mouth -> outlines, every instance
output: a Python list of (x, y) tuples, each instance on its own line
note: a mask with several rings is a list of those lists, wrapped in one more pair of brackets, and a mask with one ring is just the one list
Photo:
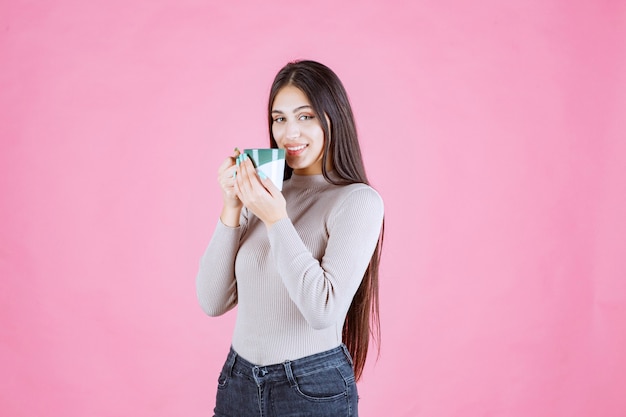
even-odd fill
[(307, 144), (301, 144), (303, 145), (298, 145), (286, 146), (285, 148), (288, 155), (292, 156), (296, 156), (302, 153), (308, 146)]

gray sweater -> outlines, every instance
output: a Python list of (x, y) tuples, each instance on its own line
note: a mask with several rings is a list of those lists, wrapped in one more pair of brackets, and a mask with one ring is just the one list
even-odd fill
[(198, 299), (203, 310), (210, 316), (219, 316), (237, 306), (237, 316), (232, 342), (233, 348), (246, 360), (263, 366), (300, 358), (337, 347), (342, 341), (342, 330), (347, 311), (371, 258), (380, 233), (384, 209), (382, 199), (374, 189), (362, 183), (340, 186), (329, 184), (322, 175), (300, 176), (294, 174), (290, 180), (285, 181), (282, 191), (287, 203), (288, 218), (278, 221), (268, 230), (261, 221), (244, 207), (238, 228), (226, 227), (220, 220), (201, 260), (196, 281)]

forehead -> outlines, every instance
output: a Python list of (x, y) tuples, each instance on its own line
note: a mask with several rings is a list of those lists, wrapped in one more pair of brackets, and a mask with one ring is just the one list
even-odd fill
[(304, 106), (310, 106), (310, 102), (304, 92), (298, 88), (292, 85), (287, 85), (279, 90), (275, 97), (272, 108), (274, 110), (284, 111), (293, 109)]

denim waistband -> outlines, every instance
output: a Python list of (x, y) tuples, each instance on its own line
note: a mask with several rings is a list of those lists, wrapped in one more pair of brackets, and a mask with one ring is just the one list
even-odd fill
[(315, 371), (321, 369), (343, 365), (353, 366), (352, 358), (346, 346), (343, 343), (336, 348), (294, 360), (272, 365), (262, 366), (256, 365), (243, 358), (231, 347), (225, 365), (225, 369), (229, 374), (234, 373), (244, 376), (257, 383), (261, 380), (267, 382), (277, 382), (283, 380), (292, 380), (293, 377), (298, 377)]

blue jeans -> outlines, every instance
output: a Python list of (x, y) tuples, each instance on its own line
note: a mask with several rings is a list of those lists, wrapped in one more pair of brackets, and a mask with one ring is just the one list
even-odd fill
[(214, 417), (284, 417), (305, 417), (358, 417), (358, 397), (351, 356), (344, 344), (334, 349), (280, 364), (265, 366), (257, 366), (243, 359), (231, 348), (219, 377)]

